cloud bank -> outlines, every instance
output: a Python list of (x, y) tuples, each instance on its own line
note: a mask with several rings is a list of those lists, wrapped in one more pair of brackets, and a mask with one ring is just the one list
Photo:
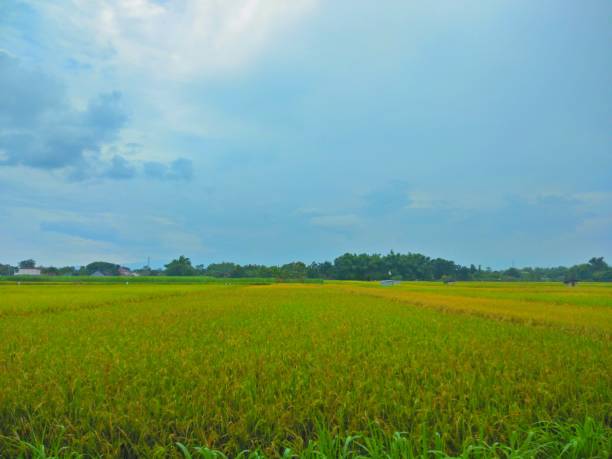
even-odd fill
[[(129, 159), (120, 153), (108, 154), (121, 148), (120, 137), (130, 118), (119, 90), (98, 94), (79, 108), (72, 103), (65, 89), (60, 82), (39, 70), (26, 68), (18, 59), (0, 50), (0, 85), (4, 95), (0, 100), (0, 166), (20, 166), (51, 171), (59, 171), (68, 179), (78, 181), (93, 178), (126, 179), (134, 178), (142, 168), (144, 176), (162, 179), (182, 180), (192, 178), (192, 161), (182, 158), (177, 159), (167, 164), (160, 162), (141, 162)], [(150, 169), (156, 167), (163, 172), (156, 174), (149, 174)]]
[(290, 0), (2, 0), (0, 19), (0, 235), (5, 263), (32, 257), (43, 263), (76, 263), (107, 257), (126, 263), (151, 256), (166, 261), (184, 252), (197, 262), (221, 261), (276, 263), (329, 259), (345, 251), (414, 251), (501, 268), (510, 264), (575, 264), (596, 255), (612, 259), (612, 167), (610, 118), (612, 62), (609, 57), (611, 2), (604, 0), (560, 5), (548, 0), (440, 2), (370, 2)]

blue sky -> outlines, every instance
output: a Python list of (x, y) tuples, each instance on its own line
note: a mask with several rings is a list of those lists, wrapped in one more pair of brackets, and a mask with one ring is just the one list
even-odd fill
[(184, 253), (197, 263), (220, 261), (274, 263), (331, 259), (344, 252), (418, 252), (491, 267), (571, 264), (601, 255), (612, 261), (612, 8), (610, 1), (417, 1), (396, 2), (297, 0), (87, 0), (3, 1), (0, 6), (0, 262), (14, 263), (30, 256), (43, 264), (83, 264), (99, 259), (134, 265), (143, 264), (149, 255), (158, 265)]

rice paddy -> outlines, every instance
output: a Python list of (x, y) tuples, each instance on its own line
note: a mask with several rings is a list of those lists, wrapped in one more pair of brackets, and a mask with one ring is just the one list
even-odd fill
[(611, 451), (612, 285), (583, 283), (574, 289), (555, 284), (487, 283), (408, 283), (386, 288), (374, 283), (336, 282), (321, 284), (224, 285), (220, 284), (190, 285), (120, 284), (0, 285), (0, 457), (418, 457), (609, 457)]

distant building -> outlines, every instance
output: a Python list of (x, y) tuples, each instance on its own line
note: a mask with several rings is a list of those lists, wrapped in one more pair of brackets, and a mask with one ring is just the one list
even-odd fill
[(36, 276), (40, 276), (41, 274), (41, 269), (37, 268), (19, 268), (15, 273), (15, 275), (23, 275)]
[(106, 276), (105, 275), (105, 274), (98, 270), (91, 274), (91, 276), (100, 277)]
[(121, 276), (132, 276), (134, 275), (129, 268), (124, 267), (120, 267), (118, 270), (118, 274)]
[(391, 286), (402, 283), (398, 280), (382, 280), (381, 282), (380, 280), (380, 285), (385, 286)]

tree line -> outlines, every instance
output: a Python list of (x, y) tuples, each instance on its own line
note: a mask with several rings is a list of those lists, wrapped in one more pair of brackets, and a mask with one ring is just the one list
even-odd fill
[[(565, 282), (594, 281), (612, 282), (612, 268), (605, 261), (603, 257), (593, 257), (588, 262), (568, 267), (563, 266), (544, 268), (537, 267), (511, 268), (503, 270), (495, 270), (474, 265), (463, 266), (442, 258), (433, 258), (417, 253), (400, 254), (392, 251), (385, 255), (364, 253), (360, 254), (346, 253), (338, 257), (334, 261), (314, 262), (308, 265), (300, 261), (280, 265), (240, 264), (229, 262), (193, 265), (189, 257), (181, 256), (166, 264), (163, 269), (154, 269), (148, 266), (130, 272), (135, 274), (153, 276), (163, 275), (174, 276), (207, 276), (221, 278), (331, 279), (344, 280), (364, 280), (368, 281), (388, 279), (411, 281), (515, 281), (561, 281)], [(42, 274), (51, 275), (76, 276), (98, 274), (113, 276), (124, 274), (128, 269), (119, 265), (102, 261), (97, 261), (81, 267), (68, 266), (62, 267), (40, 267)], [(12, 275), (17, 267), (0, 263), (0, 275)], [(33, 259), (20, 261), (19, 268), (33, 268), (37, 265)]]

